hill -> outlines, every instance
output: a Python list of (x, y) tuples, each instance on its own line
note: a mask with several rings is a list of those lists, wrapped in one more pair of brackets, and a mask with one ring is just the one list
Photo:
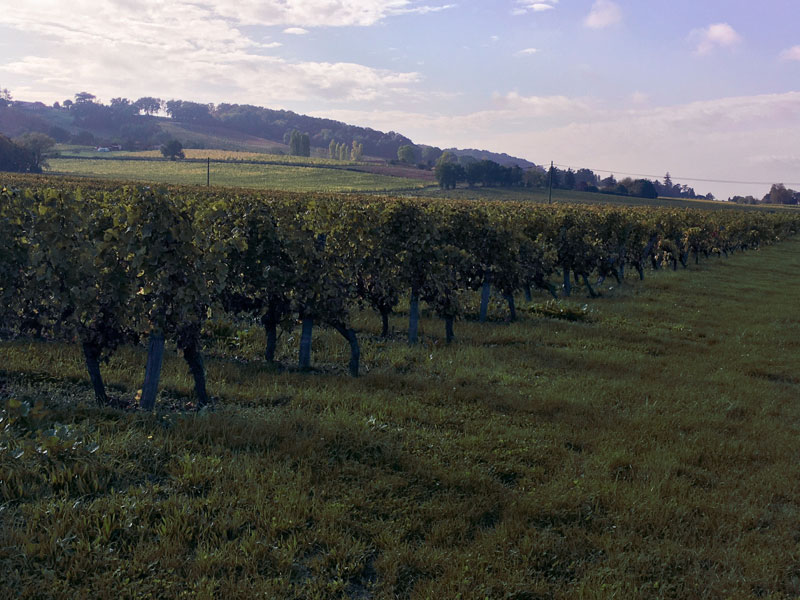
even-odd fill
[[(288, 142), (293, 130), (308, 134), (312, 156), (327, 156), (331, 142), (349, 147), (354, 143), (362, 144), (364, 156), (386, 161), (396, 159), (399, 147), (406, 145), (415, 146), (419, 163), (431, 167), (444, 151), (438, 147), (415, 145), (411, 139), (394, 131), (385, 132), (283, 110), (275, 110), (258, 106), (223, 103), (216, 106), (174, 99), (163, 104), (159, 99), (143, 98), (133, 102), (118, 97), (106, 105), (95, 101), (91, 95), (79, 95), (80, 99), (50, 106), (37, 102), (16, 101), (0, 107), (0, 133), (13, 137), (32, 131), (44, 133), (63, 143), (119, 147), (126, 150), (142, 150), (154, 148), (172, 138), (180, 140), (185, 147), (268, 153), (289, 153)], [(489, 159), (506, 166), (533, 167), (533, 163), (521, 158), (479, 150), (450, 149), (457, 156), (471, 156), (478, 160)], [(168, 117), (158, 110), (162, 106)]]

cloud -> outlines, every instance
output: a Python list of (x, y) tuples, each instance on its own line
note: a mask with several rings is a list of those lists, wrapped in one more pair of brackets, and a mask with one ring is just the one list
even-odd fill
[(728, 23), (716, 23), (704, 29), (694, 31), (690, 34), (690, 38), (696, 41), (697, 44), (695, 52), (700, 55), (707, 54), (716, 48), (729, 48), (735, 46), (741, 42), (742, 38)]
[(675, 181), (689, 184), (702, 194), (710, 191), (722, 198), (738, 194), (764, 195), (770, 187), (693, 182), (680, 179), (689, 177), (741, 181), (797, 181), (797, 152), (795, 140), (800, 136), (800, 92), (726, 98), (671, 106), (627, 108), (604, 107), (591, 98), (547, 97), (526, 97), (513, 93), (493, 96), (493, 108), (464, 114), (371, 110), (367, 112), (345, 109), (318, 114), (384, 130), (391, 129), (403, 132), (416, 142), (446, 147), (478, 147), (522, 157), (543, 165), (551, 160), (577, 168), (584, 167), (659, 176), (669, 169)]
[[(273, 54), (280, 44), (249, 35), (240, 23), (221, 16), (219, 8), (227, 4), (216, 0), (199, 3), (189, 0), (178, 0), (168, 3), (152, 0), (104, 1), (74, 0), (68, 4), (57, 0), (30, 0), (23, 3), (10, 4), (0, 11), (0, 24), (21, 31), (36, 41), (35, 48), (25, 56), (0, 62), (0, 73), (6, 86), (13, 86), (16, 96), (51, 101), (73, 95), (79, 86), (105, 99), (126, 94), (154, 95), (207, 102), (220, 101), (286, 106), (302, 101), (323, 100), (334, 105), (339, 102), (365, 102), (411, 96), (421, 79), (418, 73), (378, 69), (350, 62), (287, 61)], [(392, 3), (398, 7), (410, 5), (399, 0)], [(299, 5), (289, 0), (285, 6)]]
[(596, 0), (593, 5), (589, 14), (584, 21), (585, 26), (592, 29), (603, 29), (621, 22), (622, 18), (622, 11), (619, 5), (610, 0)]
[(221, 0), (211, 0), (210, 4), (219, 16), (258, 25), (294, 25), (308, 27), (367, 26), (374, 25), (389, 17), (406, 14), (418, 14), (422, 15), (452, 8), (454, 4), (440, 5), (421, 4), (416, 0), (242, 0), (232, 3)]
[(525, 48), (515, 53), (516, 56), (531, 56), (539, 52), (540, 51), (536, 48)]
[(782, 60), (795, 61), (800, 61), (800, 44), (793, 47), (788, 49), (787, 49), (782, 52), (780, 56)]
[(298, 35), (304, 35), (309, 33), (309, 30), (299, 27), (290, 27), (283, 30), (283, 34)]
[(530, 12), (542, 12), (552, 10), (555, 8), (559, 1), (560, 0), (517, 0), (518, 7), (514, 9), (513, 14), (520, 15)]

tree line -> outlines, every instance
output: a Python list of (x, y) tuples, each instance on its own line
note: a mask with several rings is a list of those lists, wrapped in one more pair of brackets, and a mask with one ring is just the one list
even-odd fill
[(741, 204), (748, 204), (752, 205), (761, 204), (792, 205), (796, 205), (800, 204), (800, 192), (788, 188), (782, 183), (772, 185), (770, 191), (763, 197), (760, 200), (752, 196), (735, 196), (729, 199), (729, 201)]

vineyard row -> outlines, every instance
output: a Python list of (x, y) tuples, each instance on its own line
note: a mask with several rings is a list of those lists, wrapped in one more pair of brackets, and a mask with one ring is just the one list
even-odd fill
[(444, 320), (447, 342), (453, 341), (453, 322), (463, 314), (465, 293), (481, 290), (480, 320), (484, 320), (492, 288), (507, 301), (511, 320), (517, 316), (513, 297), (521, 291), (529, 298), (533, 287), (569, 297), (573, 282), (582, 282), (590, 294), (605, 277), (622, 280), (631, 269), (643, 280), (647, 269), (678, 268), (707, 257), (756, 248), (796, 233), (800, 227), (798, 213), (716, 211), (441, 201), (410, 201), (371, 197), (164, 190), (63, 185), (60, 189), (12, 184), (0, 189), (0, 326), (9, 336), (26, 335), (80, 342), (98, 403), (108, 402), (99, 364), (122, 344), (147, 340), (148, 352), (140, 406), (147, 410), (154, 407), (166, 339), (175, 340), (192, 372), (199, 404), (208, 403), (200, 335), (203, 324), (215, 315), (254, 319), (266, 330), (265, 360), (274, 361), (278, 328), (302, 322), (299, 367), (310, 367), (313, 324), (324, 323), (341, 333), (351, 347), (350, 373), (359, 374), (359, 343), (349, 317), (356, 306), (369, 306), (381, 316), (384, 336), (388, 334), (388, 318), (403, 295), (410, 295), (408, 342), (417, 341), (420, 301)]

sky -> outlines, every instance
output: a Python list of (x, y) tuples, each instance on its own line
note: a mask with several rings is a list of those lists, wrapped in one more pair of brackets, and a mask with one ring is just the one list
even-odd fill
[(736, 194), (763, 196), (775, 181), (800, 190), (800, 1), (796, 0), (443, 0), (236, 0), (0, 0), (0, 88), (8, 88), (15, 99), (53, 103), (87, 90), (106, 103), (112, 98), (153, 96), (213, 103), (244, 103), (299, 112), (407, 135), (416, 143), (504, 152), (536, 162), (613, 172), (618, 178), (631, 174), (662, 178), (668, 170), (674, 180), (723, 198)]

